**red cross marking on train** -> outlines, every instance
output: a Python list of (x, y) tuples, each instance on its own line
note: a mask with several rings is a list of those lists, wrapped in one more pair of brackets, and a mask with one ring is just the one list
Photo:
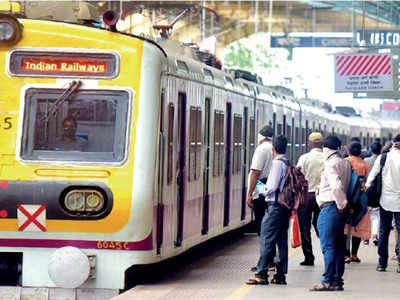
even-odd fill
[(36, 218), (45, 210), (46, 206), (44, 205), (40, 205), (38, 209), (32, 214), (26, 210), (23, 206), (24, 205), (18, 205), (18, 210), (27, 217), (27, 220), (19, 227), (18, 231), (24, 231), (28, 225), (32, 223), (36, 225), (41, 231), (45, 232), (47, 230), (46, 229)]

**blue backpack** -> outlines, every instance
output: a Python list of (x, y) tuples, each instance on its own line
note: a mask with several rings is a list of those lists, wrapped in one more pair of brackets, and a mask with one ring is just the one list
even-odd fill
[(347, 199), (349, 204), (350, 214), (350, 222), (352, 226), (357, 226), (367, 211), (368, 207), (368, 197), (366, 192), (364, 186), (366, 179), (364, 176), (360, 176), (352, 169), (350, 182), (349, 187), (347, 193)]

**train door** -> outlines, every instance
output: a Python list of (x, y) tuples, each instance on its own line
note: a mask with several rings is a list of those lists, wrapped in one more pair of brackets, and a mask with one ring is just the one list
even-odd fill
[(244, 107), (243, 118), (244, 123), (243, 134), (243, 140), (242, 138), (243, 144), (243, 152), (242, 183), (242, 193), (241, 214), (241, 220), (244, 220), (246, 215), (246, 206), (247, 190), (246, 186), (247, 178), (247, 173), (248, 163), (247, 159), (248, 147), (248, 107)]
[(205, 155), (205, 159), (203, 175), (203, 201), (202, 224), (202, 229), (201, 234), (208, 234), (209, 224), (209, 180), (210, 158), (210, 114), (211, 102), (210, 98), (205, 98), (205, 128), (204, 133)]
[(228, 226), (229, 224), (230, 201), (231, 181), (231, 156), (232, 148), (231, 150), (232, 144), (232, 104), (227, 102), (226, 109), (226, 141), (225, 146), (226, 144), (225, 153), (225, 172), (224, 195), (224, 223), (223, 221), (224, 226)]
[(179, 93), (178, 96), (178, 156), (177, 186), (177, 221), (175, 245), (177, 247), (181, 246), (183, 237), (183, 226), (185, 195), (185, 189), (186, 167), (186, 103), (187, 101), (185, 93)]
[(157, 254), (159, 254), (163, 240), (163, 227), (164, 215), (163, 192), (164, 180), (163, 176), (164, 172), (165, 145), (164, 118), (165, 90), (162, 88), (160, 102), (161, 102), (160, 117), (159, 140), (158, 145), (159, 143), (158, 165), (157, 167), (158, 171), (157, 182), (157, 215), (156, 234)]

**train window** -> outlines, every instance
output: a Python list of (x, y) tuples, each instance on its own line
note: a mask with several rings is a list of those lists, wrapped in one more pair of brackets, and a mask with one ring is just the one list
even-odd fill
[(278, 124), (277, 127), (277, 135), (282, 135), (282, 126), (283, 128), (282, 124)]
[(214, 77), (211, 71), (207, 69), (203, 69), (204, 75), (207, 80), (213, 81), (214, 79)]
[(189, 69), (186, 63), (182, 61), (178, 60), (177, 61), (177, 67), (178, 71), (182, 71), (186, 73), (189, 73)]
[(255, 150), (255, 145), (256, 141), (255, 134), (255, 122), (254, 118), (250, 118), (249, 130), (250, 130), (249, 136), (250, 142), (250, 150), (249, 157), (250, 157), (249, 161), (251, 161)]
[(167, 185), (171, 184), (173, 180), (173, 147), (174, 127), (174, 106), (171, 102), (168, 107), (168, 133), (167, 131), (168, 136), (167, 153)]
[(233, 125), (233, 165), (232, 172), (233, 174), (241, 172), (240, 171), (242, 166), (241, 167), (242, 161), (241, 153), (242, 145), (242, 118), (240, 115), (234, 114)]
[(202, 143), (201, 134), (201, 110), (199, 107), (191, 106), (190, 110), (189, 147), (189, 181), (193, 181), (198, 180), (200, 176), (201, 154), (201, 147)]
[(121, 162), (125, 157), (129, 103), (130, 96), (127, 91), (107, 90), (78, 90), (68, 99), (64, 99), (65, 89), (55, 89), (29, 88), (25, 96), (25, 107), (23, 123), (23, 132), (21, 150), (21, 158), (27, 160), (105, 162)]
[(224, 146), (224, 116), (223, 112), (219, 111), (216, 110), (214, 114), (214, 140), (213, 171), (213, 175), (214, 177), (218, 177), (222, 174), (223, 166), (223, 158), (224, 152), (223, 154)]

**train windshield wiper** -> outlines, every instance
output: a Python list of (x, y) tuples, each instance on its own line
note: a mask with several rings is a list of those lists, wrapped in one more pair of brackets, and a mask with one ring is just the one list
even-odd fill
[(76, 91), (78, 90), (82, 83), (81, 81), (75, 81), (75, 80), (71, 82), (69, 86), (63, 93), (54, 103), (47, 113), (43, 116), (41, 120), (46, 122), (47, 123), (51, 117), (53, 117), (58, 111), (60, 107), (65, 101), (69, 100), (70, 96)]

